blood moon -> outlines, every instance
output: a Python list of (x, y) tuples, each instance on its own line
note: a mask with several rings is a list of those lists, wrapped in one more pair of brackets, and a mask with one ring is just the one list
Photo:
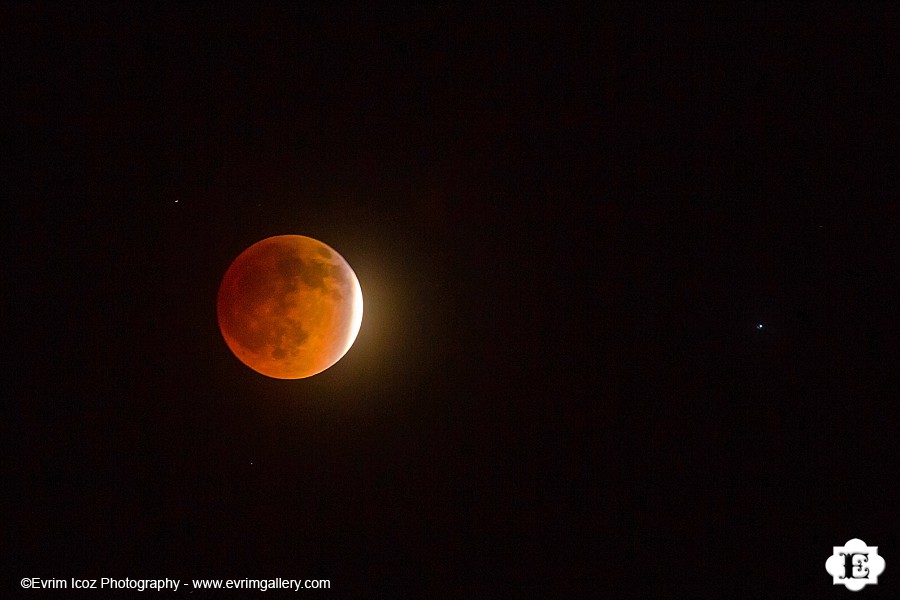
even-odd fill
[(309, 237), (298, 235), (279, 235), (259, 241), (242, 252), (227, 269), (220, 286), (217, 299), (217, 316), (220, 329), (229, 348), (242, 363), (262, 374), (277, 379), (295, 379), (308, 377), (324, 371), (343, 357), (355, 340), (361, 325), (363, 306), (362, 292), (357, 277), (345, 259), (324, 243)]

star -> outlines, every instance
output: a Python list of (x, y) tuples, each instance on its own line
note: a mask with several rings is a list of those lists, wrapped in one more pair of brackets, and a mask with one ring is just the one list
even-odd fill
[(756, 326), (757, 331), (758, 330), (762, 330), (763, 328), (764, 327), (762, 323), (758, 323)]

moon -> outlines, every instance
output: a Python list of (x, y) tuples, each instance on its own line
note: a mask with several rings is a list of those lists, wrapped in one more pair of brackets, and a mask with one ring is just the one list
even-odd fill
[(359, 281), (347, 261), (333, 249), (320, 241), (301, 235), (280, 235), (261, 240), (243, 251), (233, 262), (224, 274), (217, 297), (217, 316), (220, 329), (226, 343), (235, 356), (248, 367), (266, 376), (279, 379), (297, 379), (313, 376), (331, 367), (345, 355), (355, 341), (362, 322), (363, 300)]

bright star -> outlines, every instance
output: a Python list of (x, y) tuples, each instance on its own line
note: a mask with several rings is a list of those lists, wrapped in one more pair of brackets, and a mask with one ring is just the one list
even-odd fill
[(759, 323), (756, 325), (756, 329), (759, 330), (763, 329), (763, 324)]

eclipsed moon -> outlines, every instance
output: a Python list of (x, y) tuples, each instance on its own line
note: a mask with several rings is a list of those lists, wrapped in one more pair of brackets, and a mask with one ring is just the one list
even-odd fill
[(318, 240), (300, 235), (280, 235), (259, 241), (242, 252), (227, 269), (218, 292), (217, 313), (219, 327), (228, 346), (240, 361), (260, 374), (279, 379), (295, 379), (308, 377), (324, 371), (343, 357), (356, 339), (362, 321), (363, 301), (359, 281), (347, 261), (333, 249)]

